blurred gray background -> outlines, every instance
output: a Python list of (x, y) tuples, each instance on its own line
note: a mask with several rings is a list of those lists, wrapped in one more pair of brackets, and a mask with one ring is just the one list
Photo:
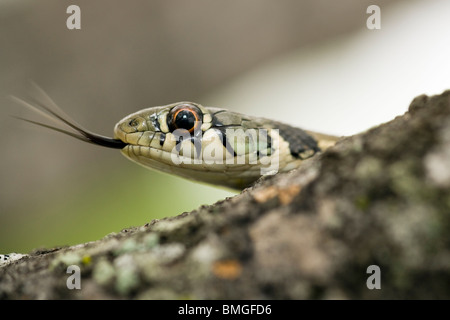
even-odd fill
[[(17, 120), (9, 115), (40, 119), (9, 99), (10, 95), (26, 97), (30, 94), (29, 80), (36, 82), (70, 115), (87, 128), (100, 134), (111, 135), (115, 123), (128, 114), (143, 108), (186, 100), (280, 120), (312, 130), (341, 135), (354, 134), (403, 113), (414, 96), (424, 93), (433, 94), (450, 87), (450, 70), (448, 66), (450, 26), (445, 15), (450, 9), (446, 1), (340, 0), (258, 0), (236, 1), (222, 0), (120, 1), (0, 0), (0, 141), (2, 149), (0, 172), (0, 253), (27, 252), (34, 248), (73, 244), (97, 239), (109, 233), (194, 209), (202, 204), (211, 204), (235, 193), (147, 170), (125, 159), (118, 151), (89, 145), (60, 134)], [(382, 29), (373, 31), (366, 29), (367, 7), (376, 3), (382, 11)], [(71, 3), (81, 7), (81, 30), (66, 29), (67, 8)]]

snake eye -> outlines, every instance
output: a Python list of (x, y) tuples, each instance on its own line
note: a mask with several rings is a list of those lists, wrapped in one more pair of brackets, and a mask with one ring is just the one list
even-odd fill
[(200, 120), (201, 122), (200, 116), (201, 112), (198, 108), (193, 105), (189, 104), (181, 104), (174, 107), (170, 112), (168, 116), (168, 124), (171, 131), (178, 129), (184, 129), (192, 133), (196, 127), (200, 125)]

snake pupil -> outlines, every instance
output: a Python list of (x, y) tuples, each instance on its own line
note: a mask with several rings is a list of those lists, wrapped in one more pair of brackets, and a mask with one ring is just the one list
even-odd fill
[(192, 111), (186, 110), (182, 110), (177, 113), (175, 120), (175, 123), (178, 128), (180, 128), (188, 130), (188, 131), (192, 129), (195, 125), (196, 118)]

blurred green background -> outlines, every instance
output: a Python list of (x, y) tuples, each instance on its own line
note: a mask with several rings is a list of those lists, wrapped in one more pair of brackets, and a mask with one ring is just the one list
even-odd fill
[[(211, 204), (235, 193), (147, 170), (127, 160), (117, 151), (86, 144), (62, 135), (13, 119), (10, 114), (40, 120), (7, 98), (11, 95), (25, 97), (30, 93), (29, 80), (36, 82), (70, 115), (88, 129), (104, 135), (111, 135), (116, 122), (128, 114), (144, 108), (186, 100), (280, 120), (309, 129), (342, 135), (355, 133), (404, 112), (413, 96), (449, 87), (448, 70), (437, 64), (436, 51), (448, 57), (447, 25), (435, 18), (437, 13), (445, 14), (445, 1), (376, 1), (382, 9), (382, 30), (370, 31), (366, 28), (367, 8), (373, 2), (362, 0), (284, 0), (280, 1), (260, 0), (232, 1), (185, 0), (157, 1), (81, 0), (70, 2), (55, 0), (1, 0), (0, 5), (0, 141), (2, 149), (0, 172), (0, 253), (27, 252), (35, 248), (74, 244), (98, 239), (109, 233), (194, 209), (203, 204)], [(81, 30), (68, 30), (66, 9), (71, 3), (81, 7)], [(429, 77), (441, 74), (439, 85), (431, 88)], [(429, 50), (414, 55), (418, 43), (425, 43)], [(437, 42), (429, 30), (440, 31)], [(404, 78), (416, 82), (403, 85)]]

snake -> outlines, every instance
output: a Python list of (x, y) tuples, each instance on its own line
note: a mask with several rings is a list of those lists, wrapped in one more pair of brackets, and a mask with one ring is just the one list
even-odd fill
[(127, 158), (142, 166), (206, 184), (238, 190), (251, 186), (262, 176), (291, 171), (301, 166), (302, 162), (335, 144), (339, 137), (301, 129), (275, 120), (247, 115), (225, 109), (205, 106), (194, 102), (184, 101), (161, 106), (146, 108), (126, 116), (115, 125), (113, 137), (103, 136), (86, 129), (66, 114), (42, 89), (38, 88), (44, 99), (34, 99), (30, 102), (16, 97), (11, 98), (55, 123), (66, 125), (66, 129), (21, 117), (16, 118), (60, 132), (87, 143), (119, 150)]

